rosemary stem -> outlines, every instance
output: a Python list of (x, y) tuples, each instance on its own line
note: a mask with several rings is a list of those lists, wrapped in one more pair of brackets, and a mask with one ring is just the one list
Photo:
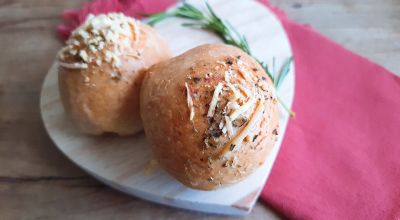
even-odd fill
[[(162, 13), (151, 15), (145, 15), (150, 16), (149, 25), (153, 26), (157, 23), (169, 17), (178, 17), (191, 19), (198, 22), (190, 23), (184, 23), (183, 26), (195, 26), (205, 30), (212, 31), (226, 44), (232, 45), (237, 47), (241, 49), (256, 60), (265, 71), (268, 76), (273, 82), (277, 91), (287, 75), (290, 69), (290, 63), (292, 62), (293, 56), (286, 62), (281, 72), (277, 75), (275, 75), (275, 58), (273, 58), (273, 71), (272, 75), (268, 69), (268, 65), (260, 61), (252, 55), (249, 45), (245, 36), (240, 34), (228, 21), (220, 19), (211, 8), (207, 2), (206, 4), (208, 11), (208, 16), (204, 15), (201, 11), (195, 8), (195, 7), (188, 3), (179, 0), (177, 1), (183, 5), (179, 7), (172, 13)], [(279, 101), (292, 118), (296, 114), (290, 110), (278, 96)]]
[(290, 116), (294, 118), (296, 114), (291, 110), (289, 110), (291, 109), (287, 107), (284, 102), (280, 99), (279, 95), (277, 95), (277, 98), (278, 100), (284, 108), (289, 114)]

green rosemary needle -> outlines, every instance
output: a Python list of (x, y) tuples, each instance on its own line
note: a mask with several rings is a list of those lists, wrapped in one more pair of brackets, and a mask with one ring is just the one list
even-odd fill
[[(194, 26), (206, 30), (213, 32), (226, 44), (238, 47), (251, 56), (258, 62), (267, 74), (272, 80), (277, 90), (278, 90), (283, 81), (287, 75), (290, 69), (290, 65), (293, 59), (293, 56), (285, 63), (283, 68), (281, 72), (275, 77), (275, 57), (273, 63), (273, 74), (269, 71), (268, 66), (266, 63), (260, 61), (252, 55), (252, 54), (245, 36), (240, 34), (229, 22), (221, 19), (217, 16), (207, 2), (206, 4), (209, 15), (206, 16), (200, 11), (192, 5), (186, 2), (178, 1), (181, 5), (174, 11), (170, 13), (166, 12), (148, 15), (144, 14), (140, 14), (148, 17), (148, 23), (151, 27), (163, 20), (170, 17), (178, 17), (191, 19), (197, 21), (196, 23), (184, 23), (183, 26)], [(278, 96), (278, 100), (289, 114), (292, 118), (296, 114), (288, 108)]]

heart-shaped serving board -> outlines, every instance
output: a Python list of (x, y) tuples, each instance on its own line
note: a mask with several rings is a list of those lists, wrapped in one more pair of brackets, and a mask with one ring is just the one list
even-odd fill
[[(281, 106), (279, 107), (280, 113), (280, 135), (271, 153), (264, 164), (254, 173), (245, 180), (233, 186), (216, 191), (201, 191), (187, 188), (163, 171), (161, 167), (156, 165), (149, 174), (145, 174), (145, 170), (152, 158), (152, 154), (147, 147), (144, 132), (128, 137), (122, 137), (115, 135), (91, 136), (79, 133), (72, 126), (65, 116), (63, 107), (60, 99), (57, 78), (57, 61), (51, 68), (45, 79), (41, 94), (41, 112), (45, 127), (56, 146), (73, 162), (93, 176), (108, 185), (126, 193), (151, 201), (171, 206), (205, 212), (238, 215), (242, 215), (250, 212), (258, 197), (269, 174), (279, 150), (285, 131), (289, 116)], [(268, 63), (272, 71), (272, 61), (274, 56), (278, 73), (292, 53), (288, 38), (281, 24), (271, 11), (261, 4), (251, 0), (208, 0), (209, 3), (219, 17), (227, 20), (242, 34), (246, 36), (251, 49), (255, 57)], [(170, 18), (154, 26), (169, 44), (174, 56), (179, 55), (190, 49), (203, 44), (222, 42), (213, 34), (203, 30), (187, 27), (182, 27), (181, 24), (191, 20), (176, 18)], [(289, 73), (278, 92), (281, 99), (290, 107), (292, 103), (294, 94), (294, 69), (293, 64)], [(205, 2), (197, 0), (189, 0), (194, 5), (206, 12)]]

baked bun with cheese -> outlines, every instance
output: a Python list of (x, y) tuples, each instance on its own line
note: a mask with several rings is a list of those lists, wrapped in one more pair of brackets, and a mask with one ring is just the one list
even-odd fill
[(265, 161), (273, 147), (279, 131), (278, 119), (279, 115), (274, 85), (271, 80), (256, 61), (244, 52), (236, 47), (220, 44), (210, 44), (197, 47), (179, 56), (152, 66), (149, 70), (144, 79), (141, 92), (141, 114), (147, 139), (155, 158), (165, 171), (183, 184), (191, 188), (201, 190), (216, 190), (240, 182), (257, 170)]
[(122, 135), (132, 135), (144, 129), (140, 116), (140, 93), (142, 80), (148, 68), (154, 64), (168, 59), (172, 57), (169, 47), (161, 38), (159, 34), (152, 28), (120, 13), (111, 13), (95, 16), (89, 15), (84, 24), (74, 31), (68, 41), (67, 46), (60, 51), (58, 56), (59, 66), (58, 80), (61, 98), (66, 113), (79, 131), (89, 134), (98, 135), (107, 132), (113, 132)]

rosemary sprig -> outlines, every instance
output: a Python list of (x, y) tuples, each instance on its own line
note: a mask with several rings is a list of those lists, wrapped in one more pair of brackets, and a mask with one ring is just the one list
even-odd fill
[[(267, 74), (272, 80), (277, 90), (278, 90), (283, 81), (287, 75), (290, 69), (290, 65), (293, 59), (293, 56), (285, 63), (283, 68), (281, 72), (275, 77), (275, 57), (273, 60), (273, 74), (269, 71), (268, 66), (266, 63), (260, 61), (252, 55), (249, 45), (245, 36), (240, 34), (229, 22), (221, 19), (217, 16), (207, 2), (206, 4), (209, 14), (210, 15), (206, 16), (200, 11), (192, 5), (186, 2), (178, 1), (181, 5), (174, 12), (168, 13), (164, 12), (150, 15), (143, 15), (149, 17), (148, 24), (152, 26), (165, 19), (171, 17), (178, 17), (191, 19), (198, 21), (195, 23), (184, 23), (183, 26), (193, 26), (202, 28), (202, 29), (214, 32), (225, 44), (227, 44), (238, 47), (251, 56), (258, 62)], [(292, 118), (296, 114), (288, 108), (278, 96), (278, 100), (289, 114)]]

